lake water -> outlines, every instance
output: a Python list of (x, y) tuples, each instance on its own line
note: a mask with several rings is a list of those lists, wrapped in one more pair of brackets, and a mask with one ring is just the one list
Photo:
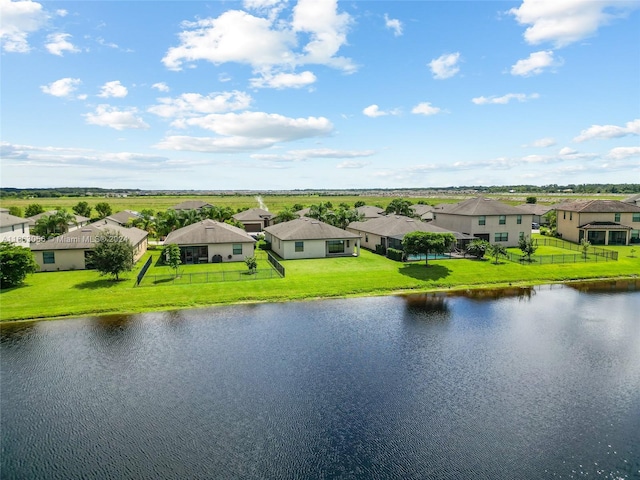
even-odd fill
[(111, 316), (1, 326), (1, 479), (451, 479), (640, 478), (640, 282), (608, 282), (592, 289), (553, 286), (474, 293), (471, 297), (419, 295), (225, 307), (127, 316)]

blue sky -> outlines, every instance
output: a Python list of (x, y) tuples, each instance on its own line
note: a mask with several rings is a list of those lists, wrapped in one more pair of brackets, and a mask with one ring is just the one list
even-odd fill
[(417, 1), (247, 0), (243, 2), (167, 1), (16, 2), (1, 0), (1, 182), (4, 187), (94, 186), (108, 188), (177, 189), (240, 189), (401, 188), (481, 185), (599, 183), (639, 183), (640, 177), (640, 4), (636, 1), (550, 0), (500, 1)]

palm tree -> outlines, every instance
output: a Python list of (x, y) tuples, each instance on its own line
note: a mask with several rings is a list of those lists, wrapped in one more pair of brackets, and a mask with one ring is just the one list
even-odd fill
[(196, 223), (201, 220), (201, 214), (196, 210), (183, 210), (178, 214), (178, 218), (179, 226), (182, 227), (190, 225)]
[(403, 215), (410, 217), (414, 216), (415, 212), (411, 208), (412, 202), (405, 200), (401, 198), (397, 198), (392, 200), (385, 210), (387, 214)]
[(507, 253), (506, 249), (503, 245), (499, 244), (490, 244), (488, 248), (487, 249), (487, 253), (495, 259), (495, 264), (498, 264), (499, 258), (507, 255)]
[(316, 219), (323, 222), (327, 222), (332, 214), (329, 209), (328, 204), (320, 202), (322, 203), (311, 205), (309, 212), (307, 215), (308, 217)]
[(332, 225), (342, 229), (346, 229), (349, 224), (353, 222), (360, 221), (364, 220), (364, 215), (359, 213), (356, 209), (351, 209), (339, 208), (333, 215), (330, 222)]
[(69, 228), (69, 224), (73, 224), (77, 226), (76, 218), (74, 215), (62, 208), (61, 208), (53, 215), (56, 227), (56, 231), (61, 234), (68, 232)]
[(281, 223), (293, 220), (300, 217), (289, 207), (285, 207), (278, 213), (274, 219), (275, 224), (276, 223)]

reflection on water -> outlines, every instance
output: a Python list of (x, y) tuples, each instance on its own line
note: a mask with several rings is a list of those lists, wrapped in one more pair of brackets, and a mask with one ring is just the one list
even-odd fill
[(451, 479), (640, 478), (640, 293), (624, 282), (614, 285), (624, 293), (614, 294), (609, 281), (605, 289), (597, 285), (586, 295), (581, 288), (559, 286), (484, 290), (467, 299), (458, 292), (279, 304), (265, 304), (1, 325), (0, 332), (0, 388), (2, 431), (1, 478), (262, 479), (266, 478), (405, 479)]
[(595, 282), (570, 282), (565, 285), (568, 287), (584, 293), (617, 292), (636, 291), (640, 290), (640, 278), (638, 279), (610, 280)]

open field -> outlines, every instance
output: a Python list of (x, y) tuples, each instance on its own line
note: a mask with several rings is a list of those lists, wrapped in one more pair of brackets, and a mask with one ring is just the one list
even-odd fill
[[(124, 210), (140, 211), (144, 209), (150, 209), (156, 212), (164, 210), (185, 200), (201, 200), (217, 206), (233, 208), (233, 210), (258, 207), (259, 203), (256, 195), (237, 195), (147, 196), (112, 197), (107, 198), (94, 196), (86, 197), (74, 197), (11, 199), (7, 198), (0, 200), (0, 207), (5, 208), (16, 206), (24, 210), (29, 204), (38, 203), (46, 210), (65, 208), (70, 211), (74, 205), (81, 201), (85, 201), (93, 208), (98, 202), (106, 202), (110, 204), (114, 213)], [(340, 195), (317, 195), (301, 194), (299, 195), (261, 195), (261, 199), (269, 210), (276, 213), (286, 207), (291, 207), (295, 204), (300, 204), (305, 207), (322, 202), (331, 202), (336, 206), (342, 202), (352, 205), (357, 201), (363, 201), (369, 205), (379, 205), (385, 208), (395, 196)], [(566, 200), (595, 198), (600, 199), (615, 199), (620, 200), (629, 195), (584, 195), (566, 194), (550, 195), (538, 196), (538, 203), (548, 205)], [(404, 197), (415, 203), (423, 201), (433, 205), (441, 203), (454, 203), (473, 195), (442, 195), (440, 196)], [(491, 194), (487, 196), (512, 205), (525, 203), (527, 194)]]
[[(490, 260), (460, 259), (429, 261), (429, 268), (423, 263), (399, 263), (363, 250), (360, 257), (347, 257), (327, 259), (283, 261), (287, 277), (252, 281), (179, 285), (166, 284), (143, 287), (134, 287), (136, 276), (147, 257), (143, 257), (123, 281), (115, 282), (92, 271), (82, 271), (39, 273), (29, 276), (24, 286), (1, 291), (0, 296), (0, 317), (1, 321), (87, 315), (105, 313), (134, 313), (146, 311), (201, 307), (212, 305), (251, 302), (270, 302), (340, 297), (381, 295), (408, 292), (540, 284), (585, 279), (636, 277), (640, 274), (640, 254), (631, 257), (631, 247), (610, 247), (619, 252), (619, 260), (610, 262), (549, 265), (523, 265), (502, 260), (497, 266)], [(213, 270), (217, 265), (196, 266)], [(149, 251), (147, 255), (158, 255), (159, 251)], [(233, 265), (239, 269), (245, 268), (243, 263)], [(187, 273), (190, 266), (184, 266), (182, 271)]]

